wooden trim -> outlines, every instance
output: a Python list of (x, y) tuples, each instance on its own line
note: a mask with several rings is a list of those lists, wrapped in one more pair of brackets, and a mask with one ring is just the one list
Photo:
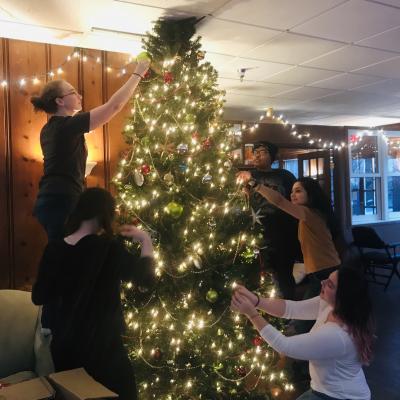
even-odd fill
[[(14, 222), (13, 179), (12, 156), (12, 144), (11, 123), (10, 114), (11, 116), (10, 95), (11, 85), (3, 90), (4, 102), (4, 121), (3, 125), (5, 145), (5, 155), (6, 163), (5, 167), (6, 179), (6, 183), (7, 187), (5, 188), (6, 196), (7, 222), (7, 245), (9, 257), (9, 288), (15, 288), (15, 265), (14, 236)], [(3, 67), (3, 71), (7, 81), (10, 82), (9, 48), (9, 39), (2, 38)]]

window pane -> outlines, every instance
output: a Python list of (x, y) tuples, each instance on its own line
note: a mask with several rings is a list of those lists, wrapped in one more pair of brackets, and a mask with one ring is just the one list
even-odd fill
[(352, 211), (354, 216), (369, 215), (374, 215), (378, 213), (377, 206), (377, 186), (379, 183), (379, 178), (351, 178), (351, 195)]
[(303, 176), (305, 177), (310, 175), (309, 172), (309, 160), (303, 160)]
[(399, 212), (400, 210), (400, 176), (388, 176), (388, 206), (389, 212)]
[(388, 173), (400, 173), (400, 137), (390, 137), (388, 141), (388, 150), (387, 163)]
[[(378, 173), (378, 151), (377, 136), (363, 136), (361, 140), (352, 144), (351, 149), (351, 160), (352, 172), (355, 174), (374, 173)], [(350, 143), (352, 143), (351, 138), (350, 139)]]
[(319, 175), (323, 175), (324, 173), (324, 158), (318, 158), (318, 173)]
[(297, 178), (298, 178), (298, 160), (296, 159), (287, 159), (289, 160), (284, 160), (284, 169), (288, 170), (289, 171)]
[(317, 159), (315, 158), (310, 160), (311, 177), (316, 178), (318, 173), (317, 166)]

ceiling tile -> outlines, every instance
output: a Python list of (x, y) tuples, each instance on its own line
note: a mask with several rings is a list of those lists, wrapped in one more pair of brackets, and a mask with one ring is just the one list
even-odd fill
[(293, 31), (314, 36), (351, 43), (377, 34), (400, 25), (400, 10), (375, 3), (358, 0), (348, 1), (337, 7), (327, 12), (296, 27)]
[(373, 83), (380, 82), (386, 79), (364, 75), (348, 73), (344, 73), (327, 79), (312, 83), (309, 86), (324, 88), (340, 90), (350, 90), (364, 85), (368, 85)]
[(376, 93), (396, 96), (400, 96), (400, 79), (396, 80), (396, 79), (386, 79), (383, 81), (381, 81), (373, 84), (367, 85), (357, 88), (357, 91), (371, 93)]
[(286, 30), (323, 12), (341, 3), (344, 0), (294, 0), (234, 0), (226, 3), (227, 4), (214, 14), (218, 18), (235, 21), (282, 30)]
[(282, 33), (272, 39), (268, 42), (246, 53), (245, 57), (253, 58), (268, 61), (278, 62), (290, 64), (299, 64), (329, 52), (343, 46), (342, 43), (308, 37), (309, 36), (298, 35), (290, 33)]
[(309, 100), (317, 99), (337, 93), (337, 91), (335, 90), (319, 88), (309, 87), (302, 87), (294, 90), (282, 93), (274, 97), (285, 99), (291, 99), (304, 101)]
[(331, 69), (345, 72), (349, 72), (372, 64), (396, 57), (395, 53), (378, 50), (357, 46), (345, 46), (326, 55), (317, 58), (303, 64), (311, 67)]
[(205, 15), (213, 13), (214, 11), (218, 9), (226, 3), (226, 0), (215, 0), (211, 1), (207, 0), (167, 0), (169, 1), (161, 0), (148, 0), (144, 1), (136, 0), (114, 0), (114, 2), (119, 2), (130, 3), (165, 9), (173, 9), (177, 10), (182, 11), (189, 14), (193, 13), (201, 15)]
[(265, 80), (269, 82), (280, 83), (285, 84), (298, 85), (302, 86), (304, 85), (308, 85), (314, 82), (329, 78), (335, 76), (339, 74), (338, 72), (312, 68), (300, 67), (294, 67), (288, 70), (277, 74), (266, 79)]
[(218, 82), (221, 87), (228, 92), (233, 93), (247, 95), (251, 95), (265, 97), (269, 97), (288, 90), (294, 89), (293, 86), (278, 84), (267, 83), (256, 81), (251, 81), (245, 80), (242, 82), (238, 79), (229, 79), (219, 78)]
[(286, 64), (272, 63), (263, 61), (241, 58), (236, 58), (233, 60), (225, 64), (220, 68), (218, 68), (219, 72), (219, 76), (222, 78), (239, 78), (239, 69), (246, 69), (244, 80), (263, 80), (267, 77), (272, 75), (292, 68), (292, 66)]
[(400, 79), (400, 56), (395, 59), (383, 62), (370, 66), (356, 70), (354, 70), (363, 74), (372, 75), (381, 77), (388, 78)]
[(265, 42), (278, 34), (278, 32), (264, 28), (256, 27), (246, 26), (233, 22), (223, 21), (212, 18), (207, 18), (201, 25), (196, 33), (202, 36), (202, 40), (203, 48), (207, 51), (230, 55), (239, 56)]
[(394, 51), (400, 53), (400, 27), (398, 27), (385, 32), (363, 40), (356, 43), (361, 45), (373, 47), (381, 49)]

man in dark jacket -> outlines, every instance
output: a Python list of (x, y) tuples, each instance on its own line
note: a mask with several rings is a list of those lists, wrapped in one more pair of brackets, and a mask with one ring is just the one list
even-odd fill
[(263, 184), (273, 188), (278, 191), (289, 200), (292, 187), (296, 179), (293, 174), (284, 169), (272, 169), (271, 166), (278, 152), (278, 147), (270, 142), (264, 141), (255, 144), (254, 149), (254, 163), (255, 169), (250, 171), (242, 171), (237, 175), (249, 189), (250, 203), (255, 223), (261, 223), (264, 228), (265, 249), (261, 252), (265, 267), (272, 272), (279, 286), (279, 289), (285, 299), (294, 299), (294, 294), (295, 282), (293, 276), (293, 265), (300, 253), (299, 243), (297, 237), (297, 221), (291, 216), (271, 204), (263, 197), (258, 193), (251, 189), (258, 184)]

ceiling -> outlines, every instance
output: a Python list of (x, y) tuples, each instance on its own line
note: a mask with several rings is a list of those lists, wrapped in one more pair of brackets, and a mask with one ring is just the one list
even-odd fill
[[(400, 122), (400, 0), (171, 0), (68, 0), (0, 0), (0, 36), (83, 47), (139, 53), (141, 36), (151, 29), (153, 21), (164, 16), (193, 16), (204, 17), (197, 26), (207, 58), (218, 71), (220, 87), (227, 91), (225, 118), (255, 121), (270, 107), (284, 115), (291, 123), (348, 126), (375, 126)], [(238, 69), (247, 69), (243, 81), (239, 80)]]

